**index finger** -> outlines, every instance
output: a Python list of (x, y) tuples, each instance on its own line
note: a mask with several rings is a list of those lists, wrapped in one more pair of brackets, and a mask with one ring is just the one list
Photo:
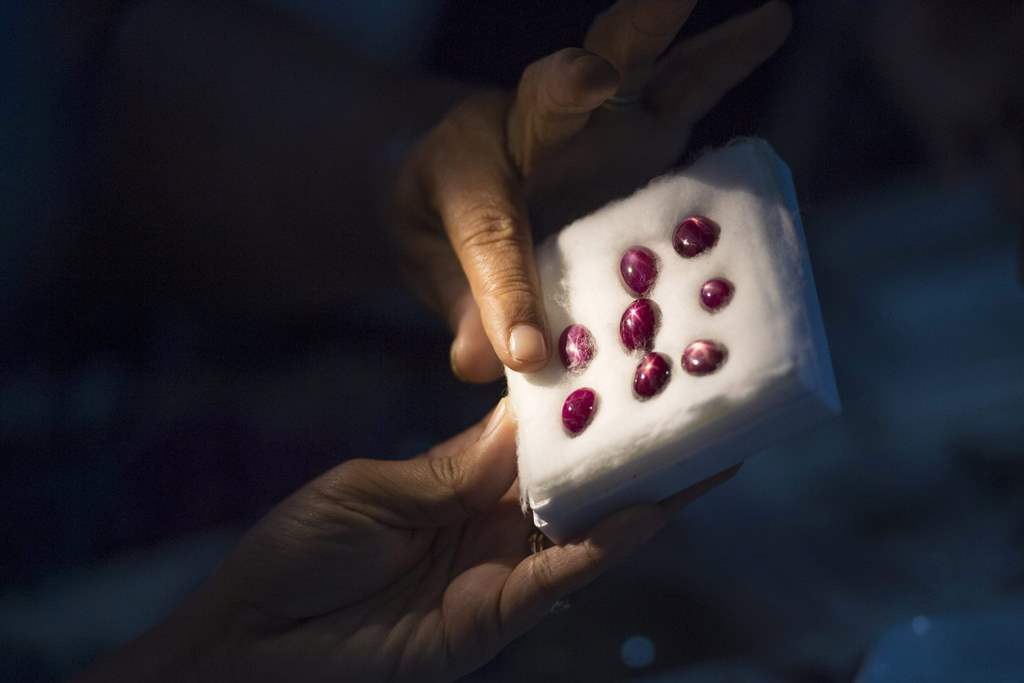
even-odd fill
[(697, 0), (621, 0), (596, 18), (589, 29), (584, 42), (584, 48), (599, 55), (613, 64), (622, 76), (620, 93), (631, 94), (641, 90), (658, 58), (669, 46), (690, 15)]
[(517, 371), (534, 371), (544, 367), (549, 356), (548, 329), (534, 257), (531, 231), (519, 173), (512, 166), (504, 147), (508, 102), (498, 93), (468, 101), (461, 111), (456, 110), (439, 133), (438, 153), (429, 172), (432, 199), (479, 308), (483, 328), (495, 352), (505, 366)]

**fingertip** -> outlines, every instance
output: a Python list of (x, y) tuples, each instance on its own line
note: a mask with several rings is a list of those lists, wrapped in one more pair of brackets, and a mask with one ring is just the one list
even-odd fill
[(581, 48), (572, 48), (562, 52), (560, 61), (568, 81), (561, 86), (569, 93), (569, 97), (583, 107), (593, 108), (598, 106), (608, 97), (615, 93), (621, 82), (621, 75), (612, 63), (599, 55)]
[(512, 326), (509, 331), (507, 340), (510, 369), (520, 372), (526, 372), (537, 371), (545, 366), (549, 357), (549, 344), (545, 332), (535, 324), (529, 323), (519, 323)]

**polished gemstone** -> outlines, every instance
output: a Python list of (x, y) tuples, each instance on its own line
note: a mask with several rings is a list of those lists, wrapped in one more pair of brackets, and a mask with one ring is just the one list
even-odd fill
[(700, 292), (700, 298), (702, 306), (709, 311), (714, 312), (719, 310), (729, 303), (733, 295), (734, 289), (732, 283), (725, 279), (721, 278), (715, 278), (709, 280), (702, 285)]
[(704, 216), (692, 216), (683, 220), (676, 228), (673, 237), (673, 246), (677, 253), (686, 258), (691, 258), (713, 247), (717, 242), (720, 230), (717, 224)]
[(627, 350), (648, 349), (652, 346), (658, 323), (658, 308), (651, 299), (641, 298), (633, 301), (624, 312), (620, 321), (620, 337)]
[(725, 361), (727, 357), (727, 350), (723, 345), (717, 342), (706, 340), (697, 340), (688, 345), (682, 353), (682, 366), (690, 375), (702, 376), (715, 372)]
[(563, 365), (571, 372), (577, 373), (583, 371), (590, 363), (596, 351), (594, 340), (588, 329), (584, 325), (575, 324), (567, 327), (559, 337), (559, 352)]
[(636, 369), (633, 382), (633, 387), (635, 395), (642, 400), (647, 399), (659, 393), (665, 386), (670, 376), (670, 361), (666, 355), (658, 353), (648, 353), (641, 361)]
[(641, 246), (635, 246), (627, 249), (620, 262), (620, 272), (623, 282), (631, 292), (639, 296), (646, 294), (654, 284), (658, 274), (657, 258), (651, 250)]
[(596, 408), (597, 400), (596, 394), (592, 388), (581, 388), (575, 390), (568, 395), (563, 404), (562, 411), (562, 422), (566, 430), (572, 435), (576, 435), (585, 429), (591, 421)]

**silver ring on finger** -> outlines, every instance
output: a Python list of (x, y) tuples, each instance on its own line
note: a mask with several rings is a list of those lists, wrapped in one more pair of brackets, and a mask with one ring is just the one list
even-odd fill
[(548, 548), (552, 547), (553, 543), (537, 528), (532, 528), (528, 536), (527, 542), (530, 554), (537, 554)]
[(601, 107), (610, 111), (618, 111), (631, 110), (637, 108), (640, 104), (642, 95), (638, 92), (629, 94), (616, 94), (611, 96), (602, 103)]

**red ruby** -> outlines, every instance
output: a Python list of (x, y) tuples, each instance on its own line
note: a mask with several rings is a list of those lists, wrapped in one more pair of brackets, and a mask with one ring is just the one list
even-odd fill
[(682, 365), (689, 374), (697, 376), (703, 376), (714, 372), (721, 367), (728, 355), (727, 350), (723, 345), (717, 342), (706, 340), (697, 340), (688, 345), (682, 353)]
[(702, 306), (709, 311), (714, 312), (724, 307), (731, 300), (734, 290), (732, 283), (725, 279), (721, 278), (714, 278), (704, 283), (700, 291), (700, 298)]
[(575, 436), (586, 428), (592, 420), (597, 401), (596, 393), (591, 388), (581, 388), (575, 390), (568, 395), (563, 404), (562, 411), (562, 422), (565, 428), (571, 435)]
[(720, 230), (717, 224), (704, 216), (690, 216), (682, 221), (676, 228), (673, 237), (673, 246), (677, 253), (686, 258), (691, 258), (713, 247), (717, 242)]
[(588, 329), (584, 325), (575, 324), (567, 327), (562, 333), (559, 340), (559, 352), (563, 365), (571, 372), (577, 373), (583, 371), (590, 363), (596, 351), (594, 340)]
[(634, 393), (641, 400), (647, 399), (659, 393), (665, 386), (670, 376), (670, 361), (666, 355), (658, 353), (648, 353), (641, 361), (636, 369), (633, 382)]
[(635, 246), (628, 249), (624, 254), (620, 262), (620, 272), (623, 282), (631, 292), (639, 296), (646, 294), (653, 285), (658, 275), (657, 258), (651, 250), (641, 246)]
[(620, 320), (620, 337), (627, 350), (649, 349), (653, 343), (658, 323), (658, 309), (655, 303), (650, 299), (642, 298), (633, 301), (624, 312)]

